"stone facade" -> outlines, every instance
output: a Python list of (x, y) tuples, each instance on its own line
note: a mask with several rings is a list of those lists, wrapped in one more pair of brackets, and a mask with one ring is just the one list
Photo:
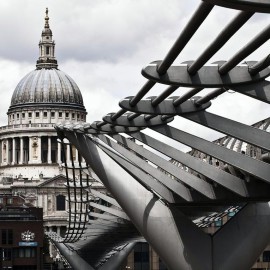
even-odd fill
[[(55, 56), (55, 43), (52, 39), (52, 32), (49, 26), (48, 10), (46, 10), (45, 24), (39, 45), (40, 54), (35, 70), (26, 75), (18, 84), (13, 93), (10, 107), (8, 111), (8, 125), (0, 127), (0, 194), (8, 194), (18, 196), (24, 200), (25, 204), (43, 208), (44, 230), (56, 232), (60, 235), (64, 236), (68, 223), (68, 208), (65, 170), (63, 168), (63, 150), (69, 165), (72, 157), (75, 166), (79, 164), (79, 159), (82, 166), (85, 166), (85, 162), (79, 155), (77, 150), (68, 145), (66, 149), (61, 149), (61, 145), (58, 140), (54, 125), (62, 121), (79, 122), (85, 122), (87, 113), (84, 107), (81, 93), (75, 82), (66, 74), (58, 69), (58, 65)], [(55, 256), (51, 246), (51, 255)]]

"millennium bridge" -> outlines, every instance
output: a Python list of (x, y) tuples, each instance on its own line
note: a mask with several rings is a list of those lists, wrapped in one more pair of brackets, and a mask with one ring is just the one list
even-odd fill
[[(118, 269), (137, 241), (147, 241), (157, 253), (168, 268), (172, 270), (245, 270), (250, 269), (258, 257), (269, 243), (270, 237), (270, 154), (270, 119), (265, 119), (250, 126), (208, 111), (215, 99), (222, 100), (226, 93), (237, 93), (236, 97), (241, 104), (243, 95), (262, 103), (270, 104), (270, 82), (266, 80), (270, 73), (270, 55), (266, 55), (261, 59), (251, 61), (245, 60), (270, 38), (270, 25), (257, 34), (250, 31), (247, 44), (237, 44), (239, 50), (231, 49), (231, 57), (226, 60), (211, 62), (211, 58), (225, 45), (231, 46), (230, 40), (249, 20), (255, 13), (270, 13), (270, 4), (268, 0), (198, 0), (198, 6), (175, 42), (162, 60), (154, 61), (141, 70), (146, 81), (134, 96), (124, 97), (119, 103), (120, 109), (116, 112), (104, 112), (105, 116), (99, 121), (83, 124), (66, 123), (58, 124), (56, 128), (65, 156), (70, 150), (71, 163), (63, 163), (67, 176), (67, 188), (69, 192), (69, 225), (65, 238), (50, 232), (49, 236), (61, 253), (73, 268), (83, 270), (87, 269), (110, 270)], [(238, 10), (236, 15), (219, 33), (199, 55), (195, 60), (191, 57), (180, 63), (175, 63), (176, 58), (192, 43), (192, 37), (199, 28), (203, 29), (205, 20), (211, 12), (215, 12), (214, 5)], [(213, 234), (205, 233), (196, 221), (201, 217), (206, 217), (215, 213), (217, 218), (230, 207), (236, 208), (238, 213)], [(198, 134), (194, 135), (181, 129), (181, 125), (172, 124), (178, 118), (183, 118), (220, 133), (224, 136), (214, 141), (204, 139)], [(88, 166), (73, 166), (71, 145), (75, 146)], [(97, 190), (91, 185), (93, 176), (104, 185), (104, 190)], [(165, 88), (159, 95), (148, 97), (148, 93), (161, 85)], [(181, 150), (180, 143), (191, 148), (188, 152)], [(244, 111), (247, 120), (253, 110)], [(82, 211), (82, 204), (87, 204), (87, 211)], [(175, 92), (181, 88), (181, 96)]]

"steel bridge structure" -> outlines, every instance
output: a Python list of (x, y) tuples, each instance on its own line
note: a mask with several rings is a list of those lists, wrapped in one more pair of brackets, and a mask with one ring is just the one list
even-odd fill
[[(63, 255), (75, 269), (117, 270), (138, 239), (145, 239), (155, 250), (170, 270), (249, 270), (270, 241), (270, 157), (270, 120), (266, 119), (252, 126), (206, 111), (217, 96), (221, 100), (225, 92), (233, 91), (264, 103), (270, 104), (270, 82), (266, 80), (270, 73), (270, 56), (266, 55), (256, 61), (245, 61), (249, 56), (270, 38), (270, 25), (257, 34), (250, 33), (250, 41), (245, 44), (238, 44), (239, 50), (233, 52), (229, 59), (212, 63), (211, 59), (248, 21), (257, 12), (270, 13), (270, 4), (268, 0), (204, 0), (199, 3), (198, 7), (163, 60), (153, 62), (142, 69), (142, 74), (147, 80), (135, 96), (129, 96), (119, 102), (119, 111), (105, 115), (102, 120), (91, 124), (73, 123), (58, 124), (56, 128), (62, 145), (71, 144), (75, 146), (88, 165), (84, 167), (74, 168), (74, 163), (64, 165), (67, 172), (67, 189), (75, 191), (69, 196), (70, 210), (70, 226), (64, 239), (54, 234), (50, 236)], [(192, 38), (209, 14), (214, 11), (215, 5), (239, 10), (237, 14), (203, 50), (196, 60), (189, 59), (179, 64), (174, 63), (184, 48), (192, 42)], [(213, 235), (206, 234), (194, 220), (202, 216), (225, 211), (229, 207), (237, 207), (237, 214)], [(213, 130), (220, 132), (226, 136), (213, 142), (191, 134), (169, 124), (177, 117), (181, 117)], [(107, 193), (95, 190), (91, 186), (89, 167), (93, 170), (106, 189)], [(147, 96), (149, 91), (160, 84), (164, 85), (164, 91), (157, 96)], [(192, 150), (187, 153), (167, 142), (172, 141), (189, 146)], [(68, 174), (68, 170), (73, 171), (79, 169), (81, 173), (79, 178)], [(176, 97), (174, 93), (180, 87), (184, 89), (182, 95)], [(87, 203), (89, 211), (82, 211), (79, 205)], [(98, 204), (97, 197), (106, 203)]]

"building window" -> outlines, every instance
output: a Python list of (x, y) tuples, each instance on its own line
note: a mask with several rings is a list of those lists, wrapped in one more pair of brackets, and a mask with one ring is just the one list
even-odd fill
[(66, 226), (61, 226), (60, 229), (60, 236), (64, 238), (66, 233)]
[(72, 113), (72, 119), (75, 119), (75, 113)]
[(34, 113), (36, 114), (36, 118), (39, 118), (39, 112)]
[(13, 231), (10, 229), (3, 229), (2, 232), (2, 244), (7, 245), (13, 244)]
[(65, 196), (63, 195), (57, 195), (56, 198), (56, 210), (59, 211), (63, 211), (67, 210), (65, 208)]
[(22, 113), (22, 118), (25, 119), (25, 113)]
[(51, 118), (54, 118), (55, 116), (55, 112), (51, 112)]
[(270, 251), (268, 250), (266, 251), (264, 251), (263, 254), (263, 262), (270, 262)]
[(49, 47), (49, 46), (46, 46), (46, 54), (49, 55), (49, 50), (50, 52)]
[(59, 112), (59, 118), (62, 118), (62, 112)]
[(46, 39), (49, 39), (49, 36), (47, 36)]
[(79, 121), (80, 117), (80, 114), (77, 114), (77, 118)]
[(29, 119), (30, 118), (32, 118), (32, 113), (30, 111), (28, 114)]
[(45, 118), (47, 118), (47, 112), (43, 112), (44, 119)]
[(19, 113), (17, 113), (17, 119), (21, 118), (19, 117)]
[(70, 113), (66, 112), (66, 118), (69, 118), (69, 114)]
[(12, 116), (13, 120), (15, 118), (14, 115), (14, 113)]
[(7, 204), (13, 204), (13, 198), (8, 198), (7, 200)]
[(149, 245), (146, 243), (137, 243), (134, 249), (134, 259), (135, 269), (149, 269)]
[(36, 257), (36, 248), (26, 247), (28, 248), (15, 248), (13, 251), (14, 258), (32, 258)]
[(12, 249), (10, 248), (3, 248), (2, 251), (2, 260), (5, 261), (11, 261), (12, 255)]

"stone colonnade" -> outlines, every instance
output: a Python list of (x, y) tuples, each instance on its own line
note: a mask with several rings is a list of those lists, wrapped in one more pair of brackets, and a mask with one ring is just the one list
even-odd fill
[[(57, 163), (62, 163), (63, 159), (61, 151), (61, 144), (57, 142), (57, 136), (20, 136), (22, 137), (5, 138), (0, 141), (1, 146), (0, 149), (0, 162), (1, 166), (9, 165), (26, 164), (37, 164), (44, 163), (48, 164)], [(73, 159), (75, 163), (79, 161), (79, 156), (78, 152), (75, 147), (72, 147), (72, 153)], [(66, 158), (68, 163), (72, 162), (71, 161), (70, 145), (67, 145), (66, 152)], [(80, 160), (83, 162), (85, 160)]]

